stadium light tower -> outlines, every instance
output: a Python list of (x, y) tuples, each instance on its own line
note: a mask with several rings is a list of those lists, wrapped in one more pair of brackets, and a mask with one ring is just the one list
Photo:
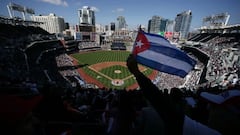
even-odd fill
[(30, 14), (31, 15), (35, 14), (34, 10), (30, 8), (28, 8), (24, 6), (19, 5), (14, 3), (9, 3), (7, 6), (7, 7), (9, 14), (10, 18), (14, 18), (15, 16), (14, 15), (14, 11), (17, 11), (22, 13), (23, 19), (25, 22), (26, 18), (26, 14)]
[(221, 14), (211, 15), (213, 16), (208, 16), (203, 18), (203, 26), (212, 27), (226, 26), (228, 23), (230, 16), (228, 13), (219, 13)]
[(24, 11), (24, 7), (20, 5), (13, 3), (9, 3), (7, 6), (10, 17), (12, 18), (16, 17), (14, 15), (14, 11), (18, 11), (22, 13), (23, 17), (24, 18), (25, 18), (25, 14), (23, 13)]

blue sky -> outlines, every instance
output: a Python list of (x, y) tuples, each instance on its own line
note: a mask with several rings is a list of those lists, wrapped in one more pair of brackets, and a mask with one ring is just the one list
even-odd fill
[[(191, 27), (192, 30), (201, 26), (202, 24), (202, 18), (211, 15), (226, 12), (231, 15), (229, 22), (229, 24), (240, 24), (240, 0), (0, 0), (0, 15), (9, 16), (8, 11), (6, 5), (11, 2), (34, 9), (36, 15), (42, 14), (47, 15), (50, 13), (54, 13), (58, 16), (64, 17), (65, 21), (73, 25), (78, 23), (77, 10), (84, 6), (88, 6), (93, 7), (96, 11), (95, 15), (96, 17), (96, 23), (103, 24), (103, 25), (108, 24), (111, 22), (115, 22), (117, 17), (121, 15), (125, 17), (126, 21), (130, 28), (136, 28), (139, 24), (147, 26), (148, 20), (152, 18), (153, 15), (158, 15), (164, 18), (174, 20), (177, 14), (187, 10), (191, 10), (193, 15)], [(16, 12), (15, 12), (17, 16), (22, 16)]]

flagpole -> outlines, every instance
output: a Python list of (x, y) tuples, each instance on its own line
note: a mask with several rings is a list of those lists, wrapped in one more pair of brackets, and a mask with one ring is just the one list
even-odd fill
[(138, 31), (142, 30), (141, 27), (141, 25), (139, 25)]
[(139, 25), (137, 34), (133, 43), (133, 47), (132, 48), (131, 54), (133, 54), (135, 44), (140, 30), (142, 30), (141, 27), (141, 25)]

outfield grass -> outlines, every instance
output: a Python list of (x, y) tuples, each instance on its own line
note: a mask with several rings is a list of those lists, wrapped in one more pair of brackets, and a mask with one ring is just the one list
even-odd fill
[[(118, 65), (109, 66), (109, 67), (99, 70), (101, 71), (96, 72), (87, 67), (94, 64), (105, 62), (115, 62), (117, 61), (122, 62), (126, 62), (127, 57), (129, 56), (130, 52), (124, 51), (95, 51), (93, 52), (88, 52), (75, 54), (71, 55), (76, 59), (78, 60), (79, 64), (87, 64), (88, 66), (85, 66), (81, 68), (84, 70), (85, 74), (86, 73), (93, 78), (94, 78), (103, 84), (106, 88), (121, 89), (126, 88), (136, 83), (136, 80), (128, 70), (126, 66)], [(124, 79), (124, 84), (120, 86), (115, 86), (111, 84), (111, 80), (108, 78), (115, 79)], [(146, 75), (148, 75), (152, 73), (154, 71), (148, 68), (143, 73)], [(115, 73), (115, 70), (119, 70), (122, 72), (120, 73)]]
[(80, 53), (71, 55), (79, 61), (79, 64), (86, 64), (90, 65), (103, 62), (114, 61), (118, 61), (125, 62), (130, 53), (131, 52), (125, 51), (96, 51), (92, 52), (88, 52), (79, 54)]

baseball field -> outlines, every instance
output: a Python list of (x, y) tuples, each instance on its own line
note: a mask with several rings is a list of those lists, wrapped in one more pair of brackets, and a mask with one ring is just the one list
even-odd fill
[[(126, 66), (126, 60), (130, 53), (131, 52), (125, 51), (91, 51), (89, 52), (84, 52), (72, 54), (71, 56), (74, 60), (74, 64), (76, 65), (80, 65), (78, 69), (78, 71), (85, 82), (92, 84), (94, 84), (99, 87), (101, 88), (116, 89), (136, 89), (138, 86), (134, 77), (128, 70)], [(139, 64), (139, 67), (141, 71), (151, 79), (153, 79), (156, 75), (156, 71)]]

